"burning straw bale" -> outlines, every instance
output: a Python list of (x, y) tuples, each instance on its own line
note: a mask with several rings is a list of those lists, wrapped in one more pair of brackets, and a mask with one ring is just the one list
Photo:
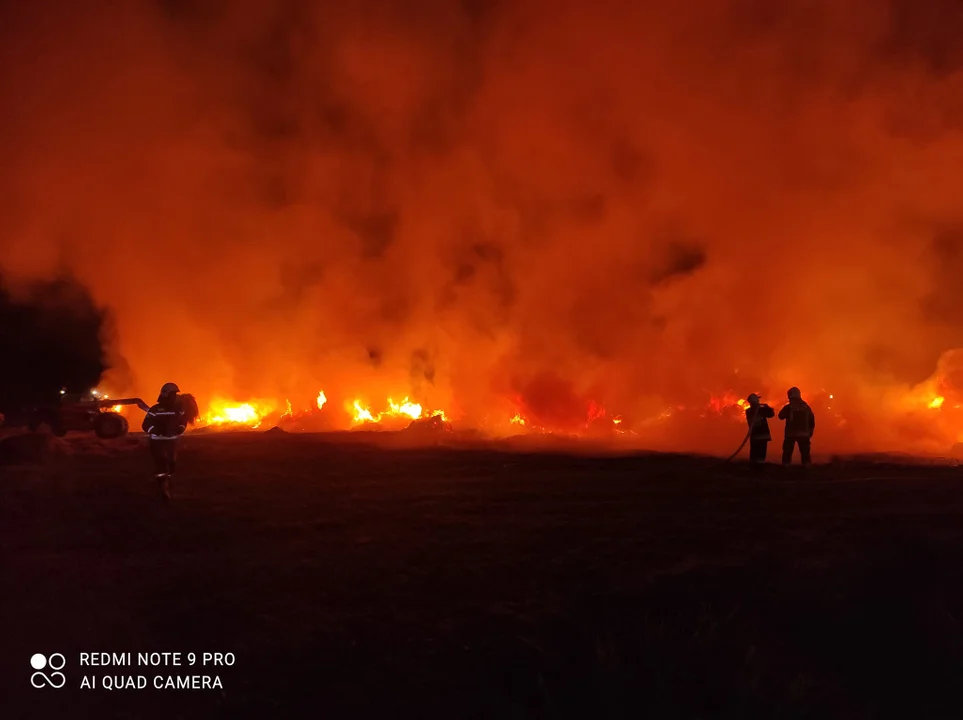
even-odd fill
[(180, 408), (183, 412), (188, 424), (194, 425), (200, 416), (198, 404), (194, 396), (189, 393), (179, 395)]

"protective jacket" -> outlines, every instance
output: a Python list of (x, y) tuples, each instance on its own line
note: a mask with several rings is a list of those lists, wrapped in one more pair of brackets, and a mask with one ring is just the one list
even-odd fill
[(785, 438), (811, 438), (815, 428), (815, 419), (814, 414), (810, 406), (802, 400), (793, 400), (782, 408), (779, 413), (778, 418), (786, 421), (785, 432)]
[(749, 406), (745, 411), (747, 423), (751, 432), (750, 439), (755, 440), (771, 440), (770, 428), (768, 422), (768, 418), (773, 418), (775, 414), (774, 410), (767, 404), (761, 404), (756, 407)]
[(142, 426), (143, 431), (149, 435), (152, 440), (175, 440), (185, 432), (187, 423), (183, 411), (174, 403), (159, 403), (152, 406), (145, 416)]

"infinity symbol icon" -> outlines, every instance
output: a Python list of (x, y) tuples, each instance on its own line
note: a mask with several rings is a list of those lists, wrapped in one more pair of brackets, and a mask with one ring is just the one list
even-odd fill
[[(61, 672), (57, 672), (65, 666), (65, 658), (62, 654), (58, 653), (51, 654), (48, 658), (43, 655), (38, 653), (31, 657), (31, 666), (38, 670), (32, 674), (30, 679), (31, 685), (35, 688), (42, 688), (48, 685), (56, 689), (62, 688), (65, 684), (66, 680), (65, 675)], [(49, 676), (41, 670), (48, 666), (52, 671)]]

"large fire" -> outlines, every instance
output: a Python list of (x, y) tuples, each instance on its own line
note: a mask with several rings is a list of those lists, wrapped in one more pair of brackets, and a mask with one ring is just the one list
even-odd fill
[(384, 406), (376, 412), (372, 412), (371, 407), (357, 398), (347, 405), (348, 410), (352, 413), (353, 422), (359, 424), (369, 423), (374, 424), (380, 423), (384, 420), (399, 419), (411, 421), (427, 418), (437, 417), (443, 420), (448, 420), (443, 410), (426, 411), (421, 404), (411, 402), (407, 396), (399, 403), (395, 402), (390, 397), (386, 399)]
[[(559, 425), (542, 418), (530, 416), (521, 398), (515, 396), (508, 404), (519, 405), (506, 412), (502, 421), (490, 416), (476, 426), (494, 437), (521, 433), (537, 435), (559, 433), (569, 436), (609, 434), (630, 443), (663, 442), (666, 430), (684, 428), (695, 436), (705, 439), (720, 431), (713, 423), (717, 420), (724, 420), (719, 441), (737, 439), (746, 420), (747, 399), (733, 389), (706, 394), (702, 402), (687, 404), (678, 403), (628, 421), (623, 413), (612, 413), (602, 403), (589, 399), (585, 405), (581, 421)], [(345, 401), (340, 412), (328, 402), (328, 394), (320, 389), (311, 403), (303, 403), (297, 411), (289, 398), (276, 402), (264, 399), (241, 401), (216, 397), (208, 402), (195, 429), (252, 430), (316, 416), (325, 416), (331, 421), (325, 427), (346, 429), (368, 427), (402, 430), (413, 422), (434, 419), (448, 424), (452, 419), (442, 409), (432, 409), (406, 395), (398, 402), (390, 396), (380, 403), (372, 404), (357, 397)], [(901, 393), (893, 392), (880, 398), (880, 406), (891, 416), (903, 418), (903, 432), (915, 438), (915, 447), (922, 452), (935, 452), (963, 442), (963, 393), (957, 390), (939, 373), (932, 378)], [(861, 421), (858, 411), (854, 414), (833, 392), (819, 390), (805, 396), (817, 414), (817, 426), (827, 445), (851, 432), (851, 421)], [(131, 405), (117, 405), (107, 409), (130, 415)], [(100, 401), (109, 400), (110, 394), (94, 389), (91, 394)], [(768, 401), (777, 412), (782, 403), (777, 397)]]
[(220, 399), (211, 402), (207, 411), (203, 413), (197, 424), (201, 427), (210, 426), (218, 427), (259, 428), (264, 418), (274, 411), (274, 405), (266, 404), (262, 401), (241, 402), (239, 403)]
[[(610, 411), (603, 403), (587, 399), (579, 419), (560, 424), (526, 406), (523, 397), (513, 396), (502, 404), (507, 406), (501, 419), (493, 415), (461, 427), (480, 430), (493, 437), (517, 434), (561, 434), (568, 437), (610, 435), (631, 443), (666, 446), (666, 439), (678, 431), (705, 439), (716, 438), (720, 446), (738, 438), (746, 422), (747, 394), (730, 389), (715, 393), (706, 392), (700, 402), (676, 403), (633, 415)], [(374, 428), (400, 431), (416, 421), (433, 420), (458, 426), (465, 418), (432, 408), (405, 394), (399, 402), (391, 395), (376, 404), (349, 394), (342, 404), (331, 405), (327, 392), (319, 389), (311, 402), (266, 399), (232, 400), (216, 396), (208, 401), (194, 429), (250, 430), (293, 422), (303, 427), (305, 418), (326, 417), (325, 429)], [(901, 444), (922, 452), (945, 452), (963, 440), (963, 393), (950, 383), (944, 369), (923, 383), (898, 391), (892, 390), (878, 397), (880, 410), (896, 420)], [(819, 438), (827, 447), (851, 441), (855, 427), (866, 421), (858, 404), (847, 404), (837, 393), (819, 389), (804, 396), (816, 413)], [(762, 397), (777, 411), (785, 401), (778, 396)], [(130, 415), (131, 405), (118, 405), (108, 409)], [(99, 389), (90, 393), (101, 401), (112, 397)], [(891, 442), (894, 435), (882, 436)]]
[(104, 310), (104, 384), (118, 397), (154, 398), (163, 383), (174, 380), (200, 402), (199, 428), (392, 429), (433, 419), (489, 435), (608, 436), (654, 448), (725, 450), (745, 432), (745, 397), (757, 392), (778, 410), (794, 385), (817, 412), (816, 449), (946, 452), (963, 438), (960, 277), (963, 272), (963, 139), (958, 48), (963, 16), (942, 3), (711, 0), (694, 14), (678, 3), (448, 3), (419, 23), (357, 3), (342, 3), (333, 22), (323, 4), (249, 0), (197, 14), (185, 3), (137, 3), (107, 22), (83, 3), (22, 3), (2, 16), (0, 277), (11, 293), (33, 280), (70, 277)]

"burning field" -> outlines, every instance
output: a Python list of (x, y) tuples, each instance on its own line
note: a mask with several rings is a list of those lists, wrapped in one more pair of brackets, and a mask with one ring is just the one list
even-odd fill
[[(15, 435), (0, 484), (0, 539), (15, 563), (0, 611), (14, 625), (5, 662), (45, 645), (136, 652), (198, 641), (244, 658), (231, 690), (182, 707), (171, 697), (147, 708), (161, 715), (292, 717), (304, 702), (337, 715), (491, 717), (628, 716), (746, 716), (877, 717), (889, 709), (903, 717), (960, 716), (950, 699), (963, 669), (958, 472), (942, 459), (963, 458), (963, 10), (958, 0), (815, 0), (585, 1), (167, 0), (0, 2), (0, 433)], [(757, 483), (705, 456), (729, 456), (746, 434), (746, 397), (755, 392), (778, 411), (794, 385), (815, 411), (814, 465), (806, 482), (787, 471)], [(196, 401), (171, 506), (154, 503), (138, 428), (165, 383)], [(915, 457), (921, 467), (883, 470), (841, 462), (878, 453)], [(113, 697), (136, 717), (145, 717), (139, 697)], [(775, 419), (770, 460), (783, 435)]]
[[(600, 443), (615, 450), (654, 449), (683, 452), (694, 449), (720, 454), (737, 446), (745, 431), (747, 401), (731, 389), (715, 395), (707, 389), (696, 403), (668, 405), (654, 416), (633, 420), (612, 413), (592, 399), (570, 398), (564, 413), (544, 412), (545, 405), (530, 404), (522, 394), (502, 404), (515, 412), (510, 416), (486, 416), (478, 423), (453, 422), (451, 411), (429, 408), (406, 397), (399, 402), (389, 397), (378, 404), (344, 394), (332, 404), (323, 390), (310, 402), (259, 400), (241, 402), (216, 398), (209, 400), (191, 432), (262, 430), (278, 428), (287, 432), (390, 431), (421, 431), (420, 436), (432, 443), (446, 436), (490, 440), (513, 437), (565, 441), (598, 447)], [(817, 451), (819, 455), (881, 452), (958, 458), (963, 456), (963, 391), (955, 384), (963, 378), (963, 366), (955, 368), (953, 363), (963, 363), (963, 355), (953, 351), (942, 359), (937, 374), (914, 387), (892, 389), (872, 399), (840, 397), (824, 389), (806, 395), (818, 419)], [(118, 406), (112, 409), (139, 422), (138, 409)], [(777, 411), (786, 400), (777, 396), (769, 401)]]
[(21, 298), (37, 282), (66, 277), (86, 290), (103, 316), (104, 387), (111, 395), (152, 399), (163, 382), (174, 381), (198, 398), (207, 430), (283, 424), (293, 429), (401, 426), (412, 419), (496, 437), (525, 432), (569, 437), (611, 435), (628, 445), (717, 452), (738, 442), (738, 401), (754, 391), (778, 405), (789, 386), (799, 386), (818, 412), (817, 446), (832, 451), (882, 450), (945, 455), (961, 440), (959, 350), (962, 325), (956, 279), (963, 268), (963, 127), (962, 16), (956, 2), (709, 0), (700, 4), (544, 2), (488, 3), (418, 0), (408, 5), (206, 0), (130, 0), (106, 22), (96, 2), (60, 0), (57, 12), (25, 2), (1, 8), (0, 127), (0, 269), (6, 290)]

